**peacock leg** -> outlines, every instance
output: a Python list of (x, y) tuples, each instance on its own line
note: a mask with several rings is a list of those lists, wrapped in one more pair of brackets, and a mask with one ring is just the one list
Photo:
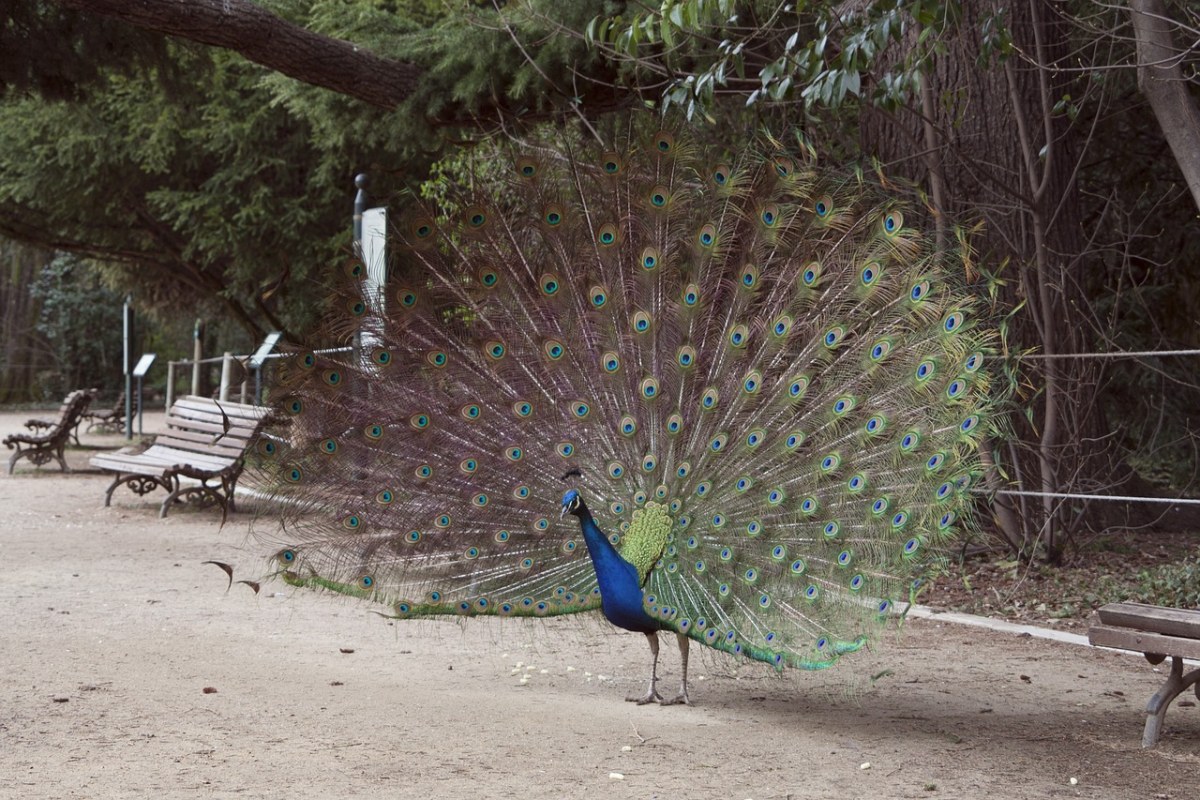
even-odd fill
[(681, 659), (681, 666), (682, 678), (680, 691), (673, 699), (661, 702), (664, 705), (670, 705), (679, 704), (690, 705), (690, 699), (688, 695), (687, 683), (689, 651), (689, 640), (687, 636), (677, 632), (677, 638)]
[(661, 703), (662, 699), (656, 688), (657, 676), (656, 671), (659, 652), (659, 644), (657, 632), (645, 633), (652, 653), (652, 664), (650, 681), (647, 693), (643, 696), (631, 696), (626, 699), (630, 702), (635, 702), (640, 705), (656, 702)]

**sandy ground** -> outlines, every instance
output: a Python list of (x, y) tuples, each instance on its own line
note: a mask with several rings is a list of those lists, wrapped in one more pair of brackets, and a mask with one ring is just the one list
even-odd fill
[[(248, 575), (264, 563), (246, 540), (248, 513), (236, 514), (221, 528), (219, 511), (181, 508), (159, 521), (156, 500), (120, 489), (111, 508), (103, 507), (104, 475), (21, 467), (0, 486), (0, 797), (313, 797), (379, 795), (420, 798), (951, 798), (1200, 798), (1200, 712), (1194, 700), (1169, 712), (1164, 742), (1154, 751), (1140, 750), (1142, 708), (1163, 678), (1138, 657), (928, 621), (910, 621), (901, 635), (824, 673), (781, 675), (713, 653), (694, 662), (693, 707), (634, 706), (622, 698), (641, 688), (648, 657), (642, 637), (616, 631), (602, 621), (494, 621), (391, 623), (358, 605), (268, 584), (258, 596), (242, 585), (227, 592), (225, 576), (204, 560), (233, 561)], [(675, 682), (679, 665), (673, 646), (663, 646), (666, 680)], [(0, 414), (0, 433), (15, 431), (28, 414)], [(120, 436), (87, 436), (84, 445), (118, 447)], [(83, 469), (90, 451), (75, 449), (70, 462)]]

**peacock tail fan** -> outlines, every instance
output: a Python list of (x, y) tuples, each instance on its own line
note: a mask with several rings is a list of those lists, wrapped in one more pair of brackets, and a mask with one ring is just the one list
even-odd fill
[(656, 132), (635, 120), (608, 146), (543, 144), (510, 154), (505, 178), (447, 190), (451, 214), (414, 204), (395, 228), (387, 289), (373, 294), (353, 264), (328, 316), (326, 336), (348, 344), (358, 331), (363, 345), (352, 353), (296, 353), (270, 389), (278, 419), (260, 443), (259, 483), (276, 497), (269, 540), (285, 579), (377, 601), (398, 617), (438, 615), (557, 615), (599, 608), (599, 584), (576, 520), (559, 516), (564, 489), (577, 488), (603, 531), (642, 577), (644, 610), (658, 623), (712, 647), (780, 666), (822, 668), (864, 645), (896, 604), (906, 602), (972, 516), (972, 488), (981, 472), (978, 451), (996, 416), (985, 361), (998, 342), (962, 276), (962, 253), (934, 251), (930, 238), (905, 222), (920, 211), (867, 178), (824, 171), (770, 139), (735, 153), (698, 145), (682, 132)]

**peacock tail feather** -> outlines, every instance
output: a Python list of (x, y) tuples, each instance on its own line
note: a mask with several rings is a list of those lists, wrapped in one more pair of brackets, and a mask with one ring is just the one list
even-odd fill
[(754, 151), (716, 153), (675, 132), (648, 132), (634, 119), (611, 146), (536, 146), (515, 154), (504, 182), (453, 190), (451, 219), (418, 203), (396, 227), (387, 289), (374, 295), (354, 263), (328, 317), (329, 338), (345, 343), (360, 331), (365, 345), (353, 355), (301, 352), (288, 361), (271, 393), (280, 419), (261, 441), (260, 481), (280, 500), (282, 523), (273, 534), (280, 571), (288, 580), (382, 602), (398, 618), (441, 614), (539, 616), (599, 609), (602, 589), (577, 522), (559, 514), (564, 489), (577, 488), (604, 534), (637, 573), (645, 614), (659, 626), (718, 649), (781, 666), (823, 668), (866, 643), (895, 603), (906, 601), (970, 517), (981, 443), (995, 416), (985, 361), (997, 343), (961, 277), (962, 253), (935, 252), (928, 238), (906, 223), (906, 203), (864, 177), (821, 171), (806, 157), (765, 138)]

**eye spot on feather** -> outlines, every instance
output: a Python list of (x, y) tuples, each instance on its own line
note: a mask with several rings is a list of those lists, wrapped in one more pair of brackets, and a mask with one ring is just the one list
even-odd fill
[(812, 262), (806, 266), (801, 276), (803, 284), (807, 287), (814, 287), (819, 281), (821, 273), (821, 265), (817, 262)]
[(903, 228), (904, 220), (903, 214), (898, 211), (893, 211), (885, 216), (882, 221), (882, 229), (885, 234), (891, 236), (896, 234)]
[(881, 269), (879, 264), (874, 262), (866, 265), (862, 270), (860, 277), (863, 286), (869, 287), (877, 281)]
[(743, 269), (740, 280), (741, 286), (745, 289), (753, 289), (757, 287), (759, 278), (759, 272), (758, 268), (752, 265), (746, 265)]
[(619, 239), (619, 230), (616, 225), (610, 222), (602, 224), (597, 232), (597, 241), (601, 247), (610, 247), (616, 244)]

